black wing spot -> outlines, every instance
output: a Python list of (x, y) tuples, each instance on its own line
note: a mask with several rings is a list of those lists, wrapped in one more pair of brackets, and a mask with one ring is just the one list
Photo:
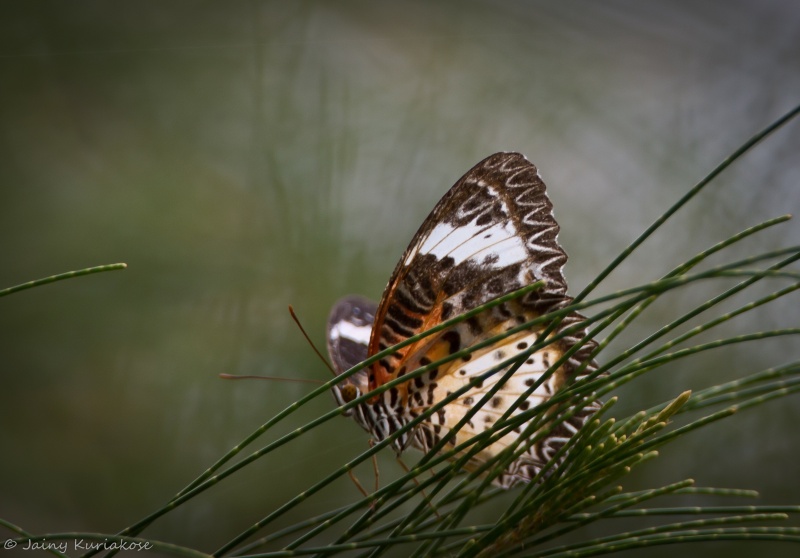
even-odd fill
[(431, 363), (431, 361), (430, 359), (426, 357), (422, 357), (421, 359), (420, 357), (420, 364), (421, 366), (425, 366)]
[(522, 350), (526, 349), (528, 346), (527, 342), (524, 342), (524, 341), (517, 344), (517, 349)]
[(534, 360), (533, 358), (530, 358), (526, 360), (526, 364), (533, 365), (535, 361)]
[(452, 304), (448, 302), (444, 302), (442, 305), (441, 316), (443, 320), (448, 320), (452, 315), (454, 308)]
[(463, 401), (464, 404), (467, 405), (471, 405), (474, 403), (474, 399), (471, 397), (466, 397)]
[(436, 379), (438, 375), (438, 368), (436, 369), (434, 369), (429, 372), (429, 379), (432, 381)]
[(525, 400), (527, 401), (523, 401), (519, 406), (519, 408), (521, 411), (525, 411), (529, 409), (530, 405), (529, 401)]
[(435, 389), (437, 385), (434, 381), (434, 383), (429, 385), (428, 392), (428, 405), (433, 405), (434, 403), (434, 399)]
[(529, 387), (533, 386), (535, 382), (536, 381), (532, 378), (527, 378), (529, 379), (525, 380), (525, 385)]
[(464, 376), (468, 373), (467, 372), (465, 369), (461, 369), (460, 371), (459, 369), (459, 374), (463, 376)]
[(500, 360), (504, 359), (506, 355), (504, 351), (500, 350), (498, 350), (497, 352), (496, 350), (495, 356), (496, 360)]
[(496, 408), (501, 406), (503, 401), (503, 397), (497, 396), (493, 398), (492, 402), (492, 406)]
[(442, 335), (442, 339), (448, 343), (449, 347), (448, 354), (453, 354), (459, 351), (461, 347), (461, 340), (460, 335), (456, 330), (451, 330)]
[(490, 213), (484, 213), (476, 219), (475, 223), (480, 226), (488, 224), (492, 221), (492, 217)]

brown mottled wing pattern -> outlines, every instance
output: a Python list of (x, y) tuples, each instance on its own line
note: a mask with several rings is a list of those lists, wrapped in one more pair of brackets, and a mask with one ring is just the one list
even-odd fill
[[(374, 354), (448, 319), (538, 280), (545, 280), (545, 288), (529, 293), (521, 303), (541, 315), (568, 303), (566, 282), (561, 271), (568, 257), (557, 243), (558, 225), (552, 215), (552, 205), (546, 194), (545, 186), (535, 166), (519, 153), (497, 153), (478, 163), (447, 192), (422, 224), (396, 268), (383, 294), (370, 340), (369, 355)], [(395, 377), (409, 355), (419, 351), (419, 345), (412, 345), (375, 364), (370, 384), (373, 388)]]
[[(368, 352), (372, 355), (451, 318), (541, 279), (545, 287), (481, 314), (468, 321), (402, 349), (374, 364), (369, 371), (369, 390), (396, 377), (570, 303), (562, 268), (568, 258), (557, 242), (558, 227), (544, 185), (535, 166), (518, 153), (496, 153), (477, 164), (448, 191), (425, 220), (396, 267), (375, 314)], [(400, 386), (391, 394), (392, 404), (386, 408), (399, 409), (400, 422), (406, 422), (477, 375), (534, 343), (540, 330), (524, 332), (504, 341), (502, 345), (484, 350)], [(532, 355), (489, 404), (480, 409), (471, 422), (458, 433), (458, 443), (489, 426), (570, 347), (586, 335), (581, 331)], [(549, 439), (530, 450), (530, 455), (514, 463), (497, 482), (505, 487), (530, 479), (547, 459), (577, 430), (590, 411), (566, 424)], [(406, 440), (424, 451), (430, 448), (446, 429), (451, 428), (493, 384), (490, 380), (447, 406)], [(518, 412), (549, 398), (555, 390), (574, 376), (577, 368), (588, 359), (594, 342), (588, 342), (520, 406)], [(505, 447), (511, 441), (507, 436), (473, 459), (473, 467)], [(563, 320), (559, 331), (585, 318), (576, 313)], [(596, 365), (589, 363), (582, 373), (593, 371)]]

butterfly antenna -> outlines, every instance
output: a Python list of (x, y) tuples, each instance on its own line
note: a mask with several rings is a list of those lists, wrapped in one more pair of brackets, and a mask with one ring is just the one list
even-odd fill
[(292, 306), (293, 305), (289, 305), (288, 308), (291, 316), (305, 338), (308, 343), (316, 354), (325, 365), (332, 373), (335, 377), (337, 375), (333, 368), (320, 352), (311, 340), (296, 315)]

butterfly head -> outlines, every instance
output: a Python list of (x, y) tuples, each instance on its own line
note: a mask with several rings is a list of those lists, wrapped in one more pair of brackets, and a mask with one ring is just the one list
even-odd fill
[[(332, 309), (327, 323), (327, 337), (328, 351), (337, 375), (341, 374), (366, 359), (375, 313), (378, 305), (363, 297), (354, 295), (350, 295), (339, 300)], [(345, 405), (368, 391), (368, 370), (365, 368), (344, 379), (332, 389), (334, 397), (339, 405)], [(352, 410), (346, 414), (353, 414)]]
[[(349, 377), (331, 389), (338, 406), (342, 406), (354, 400), (362, 395), (361, 389), (352, 383), (351, 384)], [(354, 408), (344, 411), (344, 416), (349, 416), (353, 414)]]
[(341, 385), (335, 386), (335, 390), (334, 394), (337, 399), (341, 400), (341, 404), (346, 404), (356, 399), (361, 395), (361, 391), (357, 387), (350, 383), (343, 382)]

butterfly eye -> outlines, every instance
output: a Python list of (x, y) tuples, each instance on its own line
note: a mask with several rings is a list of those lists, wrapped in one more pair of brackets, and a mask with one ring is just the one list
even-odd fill
[(346, 404), (358, 397), (358, 391), (356, 387), (351, 384), (348, 384), (341, 386), (340, 391), (342, 399)]

